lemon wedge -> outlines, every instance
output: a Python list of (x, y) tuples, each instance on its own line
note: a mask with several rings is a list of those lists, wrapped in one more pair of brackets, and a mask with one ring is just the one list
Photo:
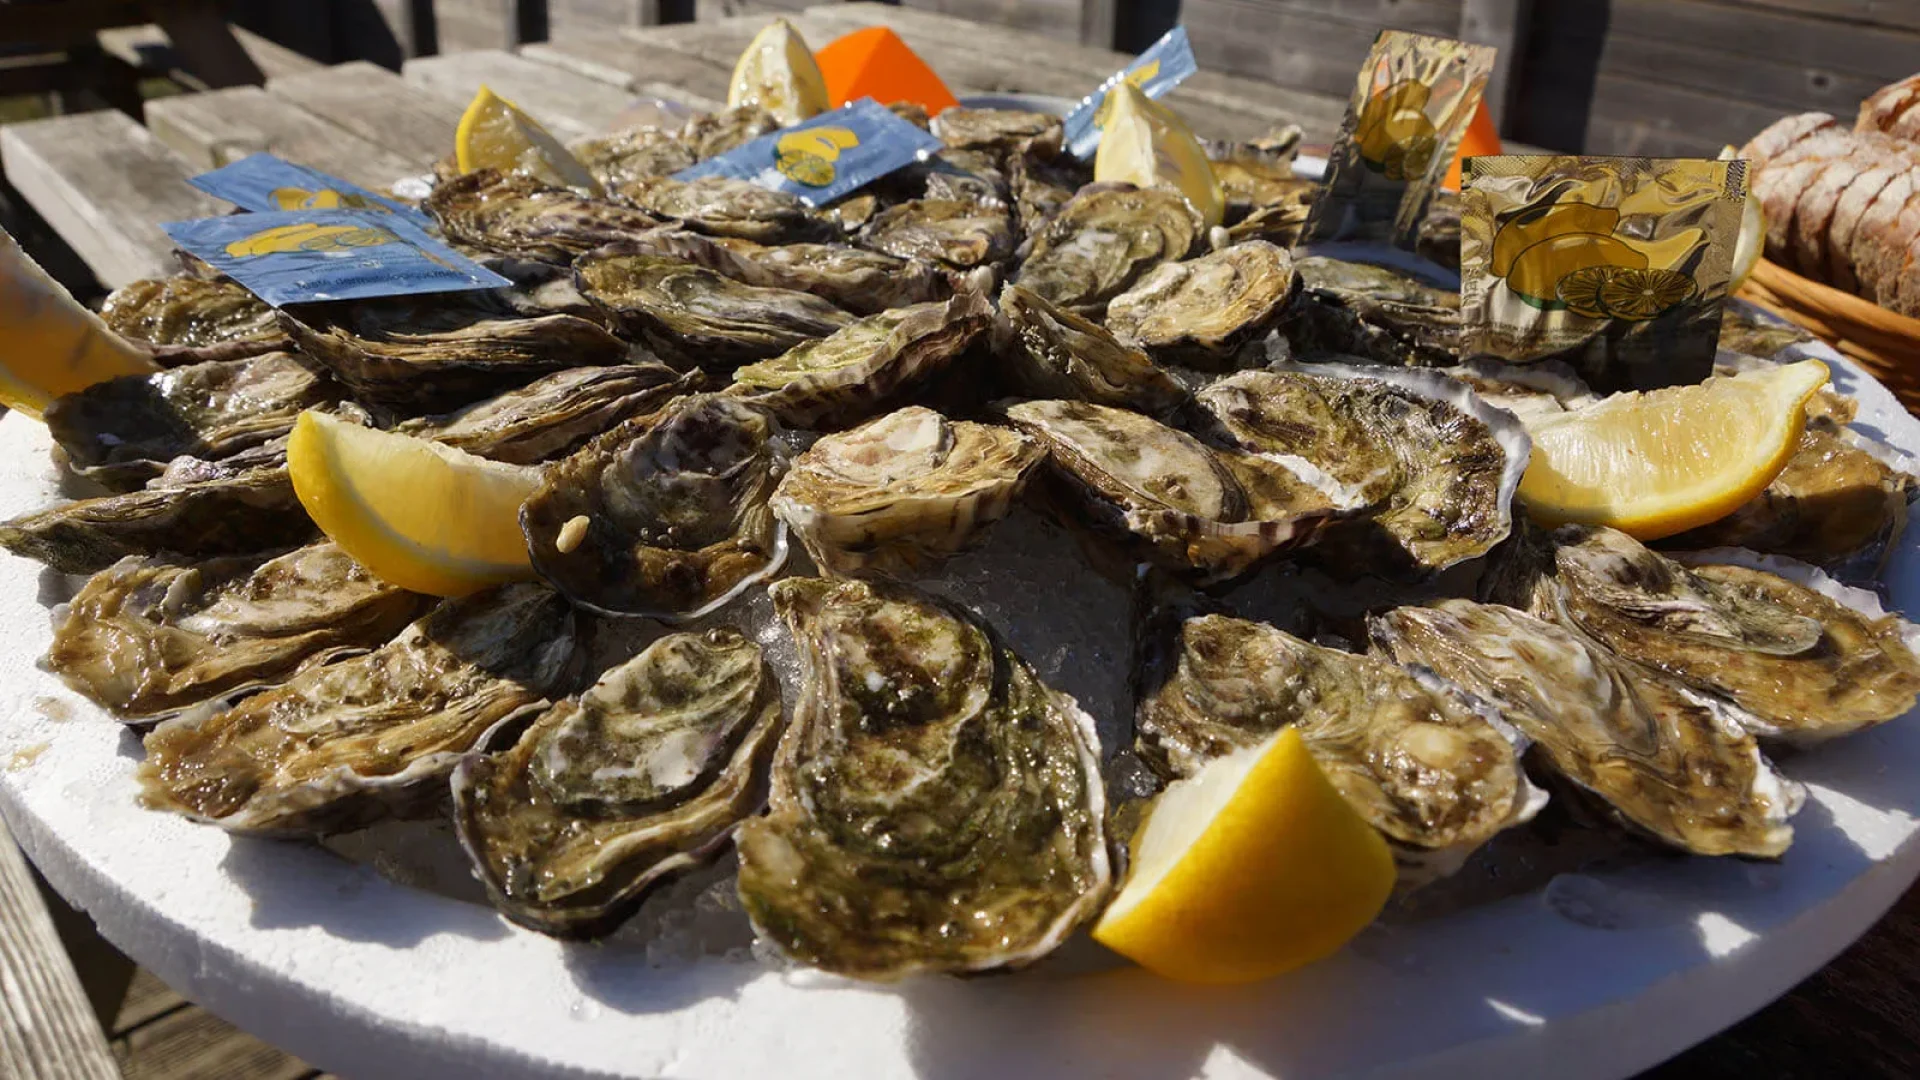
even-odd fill
[[(1737, 291), (1750, 275), (1763, 253), (1767, 224), (1763, 203), (1752, 190), (1750, 184), (1743, 211), (1739, 232), (1733, 256), (1729, 292)], [(1718, 156), (1723, 160), (1737, 159), (1738, 151), (1734, 146), (1726, 145)]]
[(1162, 976), (1187, 982), (1236, 983), (1271, 977), (1332, 954), (1374, 919), (1392, 892), (1396, 873), (1387, 843), (1345, 801), (1314, 762), (1297, 730), (1288, 727), (1264, 743), (1214, 760), (1192, 777), (1169, 785), (1134, 838), (1131, 876), (1092, 931), (1094, 939)]
[(311, 409), (299, 416), (288, 444), (288, 464), (296, 496), (322, 531), (381, 579), (410, 590), (439, 596), (458, 596), (502, 582), (533, 576), (518, 518), (520, 507), (539, 485), (539, 469), (493, 462), (429, 440), (362, 427)]
[(584, 165), (540, 124), (514, 104), (496, 95), (483, 84), (464, 113), (456, 131), (456, 162), (463, 173), (491, 167), (502, 172), (528, 175), (545, 183), (598, 194), (601, 187)]
[(85, 308), (26, 254), (12, 236), (0, 229), (0, 357), (0, 404), (37, 419), (56, 398), (113, 377), (159, 371), (148, 352), (114, 333), (97, 315)]
[(1207, 229), (1220, 224), (1225, 208), (1223, 192), (1206, 154), (1193, 134), (1172, 110), (1150, 98), (1134, 84), (1123, 80), (1108, 93), (1109, 110), (1096, 154), (1094, 172), (1095, 181), (1130, 182), (1140, 187), (1167, 186), (1179, 191), (1200, 214)]
[(730, 78), (727, 103), (730, 108), (756, 104), (777, 118), (783, 126), (790, 126), (827, 110), (829, 101), (825, 80), (813, 54), (797, 30), (785, 19), (776, 19), (757, 34), (740, 56)]
[(1828, 368), (1818, 360), (1806, 361), (1709, 379), (1701, 384), (1618, 394), (1577, 410), (1528, 421), (1534, 451), (1517, 494), (1534, 518), (1548, 524), (1572, 522), (1610, 526), (1644, 541), (1664, 537), (1719, 519), (1758, 495), (1783, 469), (1798, 444), (1805, 422), (1805, 404), (1828, 379)]

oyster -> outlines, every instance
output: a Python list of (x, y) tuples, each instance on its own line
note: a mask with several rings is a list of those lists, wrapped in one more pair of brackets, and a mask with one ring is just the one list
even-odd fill
[(126, 722), (150, 720), (231, 693), (279, 682), (300, 668), (382, 645), (422, 613), (429, 600), (379, 581), (331, 542), (322, 542), (272, 557), (228, 557), (196, 562), (173, 556), (130, 556), (95, 574), (76, 595), (56, 625), (45, 664), (70, 686)]
[(525, 384), (542, 375), (577, 367), (618, 364), (628, 359), (629, 347), (597, 323), (567, 315), (497, 319), (466, 313), (449, 315), (454, 326), (421, 325), (407, 316), (414, 309), (408, 304), (386, 318), (371, 307), (345, 316), (345, 325), (310, 325), (283, 313), (282, 321), (302, 351), (324, 365), (365, 404), (386, 406), (413, 413), (456, 408)]
[(551, 188), (524, 176), (505, 176), (493, 170), (480, 170), (438, 182), (422, 206), (438, 223), (448, 239), (488, 251), (562, 264), (592, 249), (635, 236), (661, 224), (658, 219), (639, 210), (602, 200), (591, 199), (563, 188)]
[(787, 556), (786, 529), (766, 505), (777, 479), (776, 422), (765, 410), (725, 395), (697, 394), (677, 399), (655, 414), (624, 423), (547, 470), (541, 486), (522, 508), (521, 521), (535, 570), (578, 605), (605, 614), (689, 619), (716, 610), (754, 583), (777, 572)]
[(339, 400), (339, 388), (288, 353), (269, 353), (246, 359), (204, 362), (150, 375), (132, 375), (111, 379), (57, 399), (44, 412), (49, 431), (75, 470), (113, 489), (130, 490), (159, 475), (169, 461), (184, 455), (212, 461), (287, 434), (302, 409)]
[(1297, 243), (1311, 210), (1315, 189), (1302, 192), (1298, 200), (1257, 207), (1225, 229), (1226, 243), (1235, 244), (1259, 240), (1290, 249)]
[(923, 259), (961, 269), (997, 264), (1010, 257), (1016, 244), (1007, 210), (956, 199), (918, 199), (887, 208), (876, 215), (860, 232), (860, 242), (865, 246), (900, 258)]
[(1781, 319), (1747, 303), (1729, 302), (1724, 307), (1718, 341), (1719, 350), (1759, 358), (1772, 358), (1789, 347), (1810, 344), (1818, 340), (1816, 336), (1794, 324)]
[(764, 135), (780, 129), (781, 124), (775, 116), (756, 105), (743, 105), (710, 113), (700, 114), (688, 120), (679, 134), (678, 138), (691, 149), (698, 160), (704, 160), (724, 153)]
[(873, 571), (900, 574), (925, 569), (977, 542), (989, 527), (1005, 515), (1043, 451), (1027, 437), (1009, 429), (969, 422), (951, 422), (933, 410), (911, 405), (852, 430), (823, 437), (795, 460), (772, 496), (772, 511), (791, 527), (817, 565), (828, 574), (846, 575)]
[(567, 602), (541, 585), (521, 583), (444, 602), (371, 653), (304, 670), (282, 685), (251, 696), (224, 711), (186, 714), (166, 721), (145, 737), (147, 756), (139, 770), (144, 802), (237, 832), (276, 835), (322, 835), (356, 829), (393, 813), (405, 815), (436, 806), (456, 761), (497, 721), (545, 707), (548, 695), (561, 691), (577, 676), (575, 618)]
[(1140, 676), (1135, 747), (1147, 765), (1166, 779), (1190, 776), (1215, 757), (1258, 744), (1284, 726), (1296, 727), (1316, 761), (1353, 808), (1387, 838), (1412, 885), (1448, 872), (1501, 830), (1528, 820), (1546, 800), (1521, 770), (1517, 736), (1486, 706), (1433, 679), (1375, 658), (1317, 646), (1267, 624), (1210, 614), (1177, 621), (1148, 635)]
[(1415, 250), (1417, 254), (1440, 266), (1457, 273), (1461, 267), (1461, 233), (1463, 209), (1459, 193), (1442, 189), (1435, 192), (1425, 217), (1420, 221), (1415, 239)]
[(127, 556), (167, 552), (200, 557), (251, 553), (303, 544), (314, 536), (316, 528), (296, 498), (280, 450), (281, 463), (238, 471), (217, 470), (204, 478), (186, 477), (177, 486), (148, 488), (127, 493), (80, 500), (0, 522), (0, 546), (69, 574), (92, 574)]
[(1297, 354), (1333, 353), (1353, 355), (1384, 364), (1449, 367), (1460, 362), (1461, 329), (1458, 293), (1432, 286), (1393, 269), (1311, 255), (1294, 261), (1306, 295), (1284, 333)]
[(955, 200), (975, 203), (987, 208), (1002, 209), (1007, 207), (1011, 192), (1008, 177), (1002, 168), (1000, 155), (991, 151), (962, 149), (947, 149), (938, 152), (923, 164), (911, 166), (894, 174), (903, 181), (920, 174), (925, 177), (918, 195), (927, 200)]
[(454, 820), (464, 847), (496, 907), (522, 925), (550, 934), (589, 937), (609, 932), (634, 911), (651, 885), (709, 856), (726, 842), (736, 824), (764, 802), (766, 766), (783, 723), (780, 687), (758, 646), (729, 628), (664, 636), (628, 661), (608, 671), (587, 691), (551, 707), (497, 751), (467, 755), (452, 776)]
[(1623, 661), (1566, 630), (1507, 607), (1454, 599), (1426, 608), (1402, 607), (1368, 620), (1373, 643), (1401, 664), (1419, 665), (1492, 704), (1532, 743), (1532, 754), (1556, 775), (1604, 801), (1623, 821), (1665, 843), (1693, 854), (1777, 857), (1793, 838), (1787, 819), (1799, 808), (1804, 792), (1775, 771), (1730, 709)]
[(107, 326), (127, 339), (153, 347), (156, 359), (164, 364), (238, 358), (288, 348), (285, 334), (275, 323), (272, 309), (239, 284), (224, 278), (207, 280), (191, 277), (136, 280), (113, 291), (104, 302), (100, 313)]
[(901, 259), (882, 253), (843, 245), (806, 243), (766, 246), (743, 240), (711, 237), (679, 230), (660, 230), (632, 244), (633, 250), (694, 263), (743, 284), (811, 293), (853, 314), (868, 315), (907, 305), (942, 299), (951, 291), (946, 274), (927, 261)]
[(1571, 369), (1559, 361), (1548, 360), (1526, 365), (1511, 365), (1489, 359), (1475, 359), (1456, 366), (1439, 369), (1439, 373), (1465, 384), (1485, 403), (1529, 421), (1583, 407), (1600, 400)]
[(1163, 416), (1187, 401), (1189, 393), (1140, 350), (1119, 340), (1095, 322), (1058, 307), (1023, 286), (1009, 284), (1001, 291), (1000, 308), (1009, 329), (1008, 340), (997, 352), (1012, 384), (1023, 394), (1034, 397), (1071, 399)]
[(1030, 153), (1041, 159), (1053, 158), (1061, 150), (1063, 138), (1063, 122), (1060, 117), (1044, 113), (997, 109), (980, 109), (961, 106), (945, 109), (932, 119), (930, 131), (950, 148), (994, 151), (1004, 153)]
[(652, 413), (677, 396), (697, 390), (704, 381), (699, 372), (680, 373), (659, 363), (581, 368), (559, 372), (518, 389), (452, 413), (406, 421), (394, 430), (444, 443), (492, 460), (527, 465), (566, 456), (622, 421)]
[(1220, 183), (1225, 201), (1226, 221), (1237, 223), (1262, 210), (1310, 206), (1321, 185), (1317, 181), (1293, 175), (1291, 153), (1277, 159), (1237, 153), (1229, 158), (1212, 160), (1213, 170)]
[(898, 585), (788, 578), (769, 590), (800, 650), (802, 690), (776, 755), (768, 816), (747, 820), (738, 833), (740, 896), (757, 931), (781, 952), (800, 962), (852, 977), (885, 981), (923, 972), (960, 972), (1022, 966), (1048, 953), (1098, 910), (1112, 886), (1113, 870), (1104, 824), (1106, 805), (1095, 724), (1071, 698), (1042, 684), (1031, 668), (974, 618), (941, 601)]
[(1240, 372), (1206, 387), (1195, 398), (1210, 420), (1203, 433), (1227, 446), (1294, 466), (1302, 460), (1330, 480), (1347, 501), (1380, 508), (1369, 518), (1354, 523), (1356, 543), (1322, 549), (1340, 563), (1386, 576), (1425, 575), (1486, 553), (1507, 536), (1512, 524), (1512, 500), (1530, 456), (1531, 443), (1522, 424), (1511, 414), (1488, 407), (1461, 383), (1431, 373), (1319, 363)]
[(1091, 171), (1067, 154), (1048, 160), (1039, 160), (1028, 154), (1013, 154), (1007, 160), (1008, 187), (1012, 196), (1019, 230), (1023, 236), (1035, 235), (1091, 178)]
[(1241, 463), (1209, 449), (1193, 437), (1134, 412), (1077, 401), (1024, 401), (1004, 408), (1007, 419), (1047, 449), (1049, 486), (1057, 500), (1073, 508), (1069, 516), (1171, 568), (1196, 570), (1213, 579), (1237, 576), (1277, 550), (1310, 542), (1330, 521), (1349, 510), (1283, 464), (1249, 459)]
[(1193, 366), (1216, 369), (1231, 365), (1235, 354), (1256, 335), (1280, 320), (1299, 289), (1299, 281), (1286, 250), (1256, 239), (1189, 260), (1162, 263), (1142, 277), (1133, 287), (1110, 300), (1105, 321), (1109, 330), (1171, 360)]
[(836, 224), (798, 197), (728, 176), (709, 176), (687, 181), (659, 177), (636, 180), (620, 187), (619, 195), (652, 214), (674, 220), (695, 231), (768, 244), (832, 239), (838, 232)]
[[(1722, 562), (1684, 566), (1611, 529), (1567, 526), (1510, 546), (1484, 586), (1489, 599), (1519, 607), (1584, 634), (1619, 655), (1739, 706), (1755, 734), (1799, 744), (1816, 743), (1898, 717), (1911, 709), (1920, 693), (1920, 667), (1912, 625), (1884, 612), (1870, 594), (1841, 586), (1811, 568), (1795, 569), (1805, 584), (1764, 569)], [(1778, 571), (1800, 565), (1781, 560), (1764, 564)]]
[(1184, 259), (1201, 234), (1201, 220), (1182, 195), (1168, 189), (1140, 189), (1124, 186), (1093, 186), (1080, 191), (1032, 236), (1032, 247), (1014, 280), (1048, 301), (1064, 307), (1098, 312), (1159, 263)]
[(745, 285), (697, 265), (647, 254), (639, 246), (615, 245), (582, 257), (575, 265), (583, 293), (617, 319), (622, 328), (671, 362), (728, 371), (739, 364), (775, 356), (802, 343), (828, 335), (852, 322), (854, 317), (817, 296), (790, 290)]
[(950, 300), (899, 308), (855, 321), (827, 337), (802, 344), (777, 357), (738, 368), (731, 391), (773, 411), (786, 424), (806, 428), (838, 428), (864, 419), (934, 378), (992, 324), (990, 302), (980, 292), (962, 291)]
[(638, 180), (669, 176), (696, 164), (695, 151), (675, 134), (650, 126), (638, 126), (582, 142), (572, 148), (575, 155), (605, 189), (611, 191)]

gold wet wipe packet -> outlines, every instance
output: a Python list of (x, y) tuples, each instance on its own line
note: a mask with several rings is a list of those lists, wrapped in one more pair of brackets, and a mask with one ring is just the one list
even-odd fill
[(1359, 74), (1341, 132), (1329, 153), (1324, 189), (1316, 201), (1299, 240), (1303, 244), (1333, 241), (1386, 243), (1412, 251), (1420, 225), (1479, 103), (1496, 55), (1495, 48), (1409, 32), (1380, 31)]
[(1461, 236), (1463, 353), (1521, 364), (1556, 358), (1569, 364), (1598, 391), (1645, 389), (1703, 381), (1711, 372), (1747, 190), (1746, 162), (1724, 160), (1502, 155), (1469, 159), (1464, 168)]

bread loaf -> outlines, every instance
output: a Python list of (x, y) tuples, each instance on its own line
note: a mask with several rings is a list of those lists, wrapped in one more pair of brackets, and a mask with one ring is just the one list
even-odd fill
[(1885, 87), (1863, 101), (1855, 128), (1861, 132), (1874, 131), (1909, 140), (1920, 139), (1920, 75), (1914, 75)]

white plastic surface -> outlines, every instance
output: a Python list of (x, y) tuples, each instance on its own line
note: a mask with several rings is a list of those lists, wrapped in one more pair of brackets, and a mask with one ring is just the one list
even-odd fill
[[(1627, 1077), (1754, 1011), (1830, 959), (1885, 911), (1920, 870), (1920, 725), (1912, 717), (1783, 763), (1811, 789), (1792, 850), (1780, 865), (1674, 858), (1611, 875), (1566, 875), (1534, 894), (1415, 924), (1372, 929), (1339, 957), (1282, 980), (1236, 989), (1181, 988), (1134, 969), (1087, 971), (1085, 965), (974, 980), (930, 979), (882, 990), (796, 977), (721, 958), (650, 969), (642, 947), (566, 945), (511, 926), (485, 908), (406, 888), (311, 845), (243, 839), (138, 807), (133, 780), (138, 741), (34, 666), (50, 637), (39, 566), (0, 555), (0, 805), (27, 852), (65, 896), (91, 913), (109, 939), (194, 1000), (308, 1061), (356, 1080), (506, 1077), (842, 1078), (1165, 1077)], [(54, 497), (44, 430), (16, 414), (0, 421), (0, 515), (14, 516)], [(1842, 388), (1861, 397), (1863, 425), (1920, 452), (1920, 426), (1856, 369), (1823, 350)], [(1909, 534), (1889, 572), (1891, 606), (1920, 611), (1920, 551)]]

